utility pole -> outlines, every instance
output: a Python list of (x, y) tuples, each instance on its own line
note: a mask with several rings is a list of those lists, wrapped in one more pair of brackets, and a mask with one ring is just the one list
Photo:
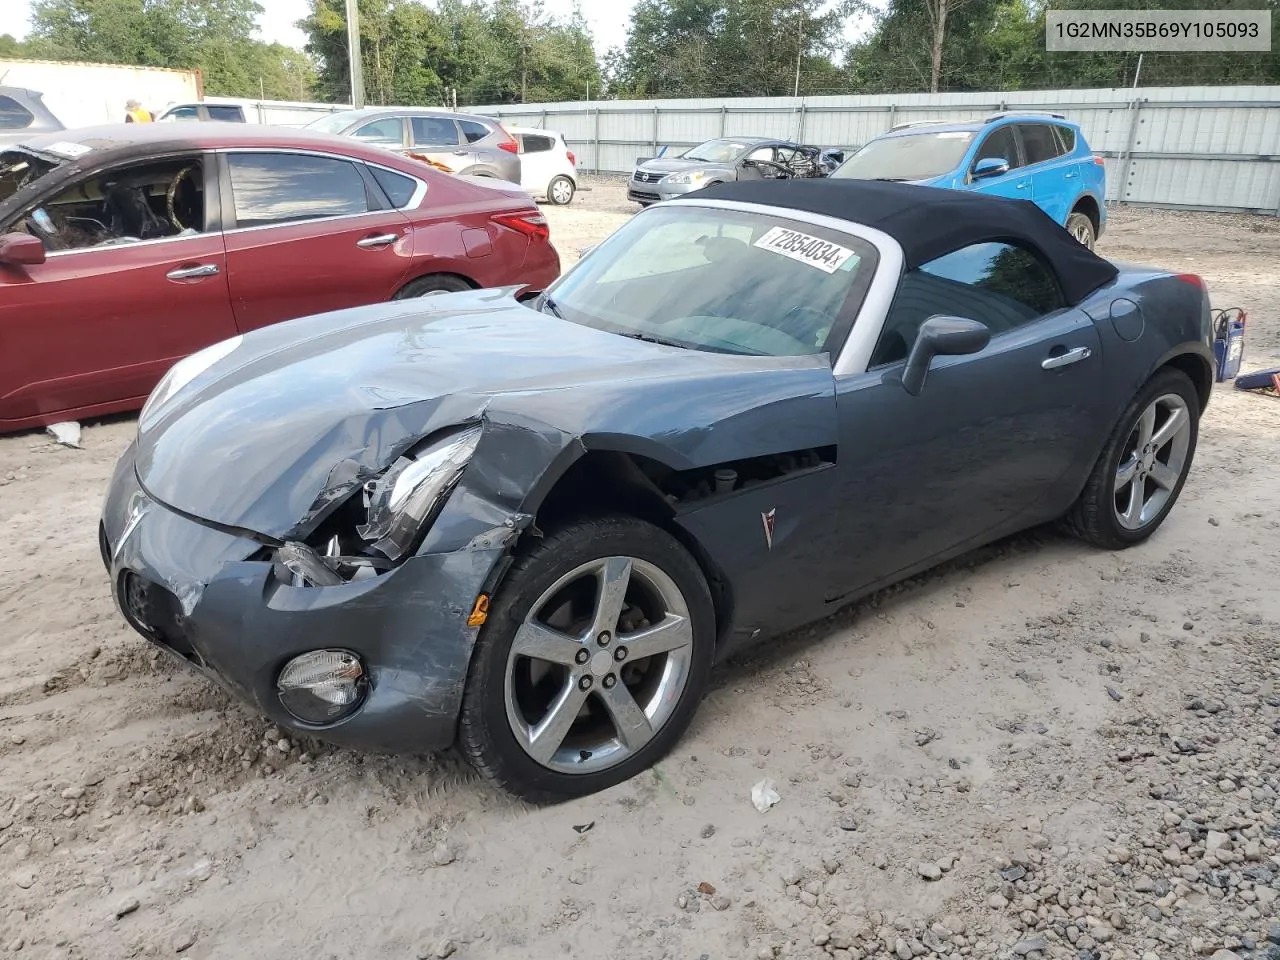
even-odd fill
[(795, 78), (794, 97), (798, 97), (799, 91), (801, 68), (801, 60), (804, 46), (803, 43), (803, 20), (801, 20), (798, 27), (796, 71)]
[(346, 11), (348, 40), (349, 68), (353, 109), (362, 109), (365, 104), (365, 98), (360, 46), (359, 19), (357, 0), (346, 0)]

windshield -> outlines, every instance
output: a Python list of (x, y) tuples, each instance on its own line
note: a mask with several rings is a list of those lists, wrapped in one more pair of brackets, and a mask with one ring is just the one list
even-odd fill
[(874, 268), (874, 248), (857, 237), (837, 231), (765, 215), (677, 204), (648, 211), (618, 230), (554, 288), (546, 308), (569, 321), (639, 339), (649, 339), (691, 349), (757, 356), (797, 356), (823, 353), (852, 290), (864, 288)]
[(862, 179), (919, 180), (931, 179), (949, 173), (958, 167), (975, 135), (968, 131), (935, 131), (888, 137), (870, 141), (832, 174), (833, 178)]
[(343, 111), (324, 116), (307, 124), (306, 127), (321, 133), (339, 134), (362, 115), (356, 111)]
[(725, 163), (733, 161), (748, 149), (749, 144), (739, 141), (724, 139), (719, 139), (706, 142), (693, 148), (681, 155), (680, 159), (692, 160), (716, 163)]
[(6, 200), (19, 190), (55, 169), (60, 164), (25, 152), (16, 150), (0, 153), (0, 202)]

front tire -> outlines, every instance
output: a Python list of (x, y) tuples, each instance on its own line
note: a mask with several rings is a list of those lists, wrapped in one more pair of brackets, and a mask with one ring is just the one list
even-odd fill
[(1070, 214), (1065, 225), (1066, 230), (1079, 242), (1089, 250), (1093, 250), (1096, 242), (1096, 229), (1092, 219), (1083, 212), (1075, 211)]
[(533, 802), (553, 802), (594, 793), (631, 778), (664, 757), (686, 729), (705, 690), (713, 656), (716, 617), (705, 578), (694, 559), (669, 533), (631, 516), (576, 521), (544, 537), (515, 561), (499, 588), (473, 653), (460, 716), (459, 747), (479, 771), (511, 792)]
[(568, 205), (573, 200), (576, 190), (574, 183), (569, 177), (561, 175), (554, 178), (548, 186), (546, 194), (548, 201), (554, 205)]
[(1179, 370), (1165, 368), (1152, 377), (1126, 409), (1095, 466), (1079, 498), (1063, 522), (1069, 533), (1104, 549), (1120, 550), (1145, 541), (1157, 530), (1177, 502), (1191, 468), (1198, 439), (1200, 401), (1191, 380)]

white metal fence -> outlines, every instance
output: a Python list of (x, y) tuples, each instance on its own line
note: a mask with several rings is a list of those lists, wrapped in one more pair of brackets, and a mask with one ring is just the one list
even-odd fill
[(664, 147), (673, 152), (718, 136), (756, 135), (792, 139), (823, 146), (854, 148), (898, 123), (920, 120), (976, 119), (1001, 110), (1043, 110), (1061, 113), (1080, 125), (1093, 151), (1107, 158), (1108, 200), (1138, 204), (1280, 215), (1280, 86), (1226, 86), (891, 95), (713, 100), (613, 101), (468, 107), (471, 112), (520, 124), (559, 130), (578, 156), (580, 169), (603, 173), (630, 173), (639, 157), (652, 156)]

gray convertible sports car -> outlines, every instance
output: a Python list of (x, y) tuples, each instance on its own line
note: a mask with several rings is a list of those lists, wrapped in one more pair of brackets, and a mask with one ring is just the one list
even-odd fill
[(481, 771), (536, 801), (589, 793), (628, 778), (661, 758), (690, 722), (714, 662), (742, 647), (819, 618), (859, 596), (1004, 535), (1055, 519), (1100, 548), (1123, 548), (1147, 539), (1169, 514), (1188, 475), (1212, 378), (1208, 295), (1198, 278), (1102, 261), (1030, 203), (893, 183), (802, 180), (725, 185), (639, 213), (533, 302), (494, 289), (368, 306), (255, 330), (178, 363), (152, 395), (109, 489), (99, 539), (119, 607), (130, 624), (292, 730), (361, 748), (416, 752), (457, 743)]

